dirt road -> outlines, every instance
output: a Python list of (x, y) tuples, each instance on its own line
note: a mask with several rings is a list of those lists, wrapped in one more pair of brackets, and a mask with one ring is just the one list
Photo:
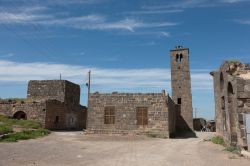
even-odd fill
[(68, 165), (75, 166), (175, 166), (212, 166), (250, 166), (250, 161), (228, 152), (224, 151), (222, 146), (215, 145), (210, 142), (204, 142), (203, 139), (211, 136), (211, 133), (197, 133), (198, 138), (180, 139), (163, 139), (133, 136), (87, 136), (80, 132), (55, 132), (48, 136), (40, 139), (24, 141), (21, 141), (17, 143), (0, 143), (0, 166), (35, 166), (64, 166)]

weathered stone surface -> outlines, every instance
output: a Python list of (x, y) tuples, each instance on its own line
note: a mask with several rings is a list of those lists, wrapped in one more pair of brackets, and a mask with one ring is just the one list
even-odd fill
[[(245, 129), (244, 118), (244, 114), (250, 113), (250, 106), (248, 101), (250, 100), (250, 79), (247, 79), (246, 74), (250, 73), (249, 72), (249, 66), (238, 62), (231, 61), (227, 61), (223, 64), (222, 64), (219, 70), (213, 72), (214, 82), (215, 105), (216, 115), (216, 130), (218, 134), (222, 135), (227, 143), (236, 143), (243, 148), (245, 146), (244, 127)], [(222, 99), (225, 103), (225, 107), (221, 107)]]
[(244, 91), (249, 92), (250, 92), (250, 84), (244, 86)]
[[(172, 134), (175, 130), (175, 105), (171, 98), (167, 96), (163, 93), (149, 93), (145, 94), (139, 93), (119, 93), (105, 94), (93, 93), (95, 94), (90, 94), (89, 101), (87, 131), (94, 133), (128, 133), (132, 132), (139, 133), (147, 133), (156, 134), (162, 137), (169, 137), (171, 132)], [(146, 107), (148, 111), (148, 124), (145, 126), (141, 126), (137, 125), (136, 110), (139, 107)], [(115, 124), (104, 124), (104, 110), (106, 106), (111, 106), (115, 108)]]
[(242, 100), (238, 100), (237, 103), (238, 107), (243, 107), (244, 106), (244, 102)]

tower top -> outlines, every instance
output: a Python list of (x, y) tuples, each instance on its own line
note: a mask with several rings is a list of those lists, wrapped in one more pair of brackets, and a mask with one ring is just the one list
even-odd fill
[(176, 48), (174, 49), (169, 50), (172, 51), (170, 52), (175, 51), (188, 50), (189, 52), (189, 48), (184, 48), (183, 46), (179, 45), (178, 45), (174, 47)]

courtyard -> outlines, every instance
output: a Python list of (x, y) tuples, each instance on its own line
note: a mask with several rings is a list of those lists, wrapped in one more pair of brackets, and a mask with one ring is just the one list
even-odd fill
[(119, 136), (97, 135), (86, 135), (82, 132), (54, 132), (48, 136), (33, 140), (21, 141), (14, 143), (0, 143), (0, 157), (1, 155), (0, 166), (18, 166), (22, 165), (29, 166), (62, 166), (66, 165), (77, 166), (83, 165), (90, 166), (140, 166), (154, 166), (183, 165), (187, 166), (192, 165), (206, 166), (237, 165), (246, 166), (250, 164), (249, 160), (232, 153), (225, 151), (223, 147), (203, 140), (213, 136), (213, 133), (197, 133), (197, 138), (164, 139), (156, 138), (152, 138), (144, 136)]

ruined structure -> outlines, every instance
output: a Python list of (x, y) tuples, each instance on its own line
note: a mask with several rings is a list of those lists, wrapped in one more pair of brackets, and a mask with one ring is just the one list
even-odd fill
[(189, 59), (189, 50), (188, 48), (184, 48), (181, 46), (179, 46), (175, 49), (170, 51), (171, 63), (171, 77), (172, 93), (172, 97), (173, 101), (177, 104), (177, 119), (176, 126), (177, 130), (193, 130), (193, 112), (192, 103), (191, 82), (190, 74)]
[(145, 134), (150, 133), (162, 137), (170, 137), (176, 130), (176, 128), (182, 130), (193, 130), (192, 105), (191, 84), (190, 80), (189, 61), (189, 50), (186, 48), (176, 47), (176, 49), (170, 51), (171, 63), (172, 70), (171, 74), (172, 78), (172, 88), (173, 96), (172, 94), (173, 101), (170, 96), (164, 92), (162, 93), (117, 93), (117, 92), (108, 94), (92, 93), (89, 96), (87, 131), (91, 133), (143, 133)]
[(243, 64), (237, 61), (225, 61), (217, 71), (210, 72), (214, 79), (214, 91), (215, 99), (216, 121), (216, 129), (217, 133), (223, 136), (227, 143), (240, 146), (240, 147), (247, 148), (247, 139), (250, 141), (250, 138), (247, 137), (246, 126), (246, 115), (250, 114), (250, 66), (247, 64)]
[(12, 100), (8, 100), (0, 101), (0, 113), (14, 118), (21, 119), (25, 119), (38, 120), (45, 128), (55, 130), (81, 129), (86, 128), (86, 117), (87, 111), (86, 107), (80, 105), (80, 86), (73, 83), (65, 80), (43, 80), (41, 81), (30, 81), (28, 85), (28, 90), (27, 99), (19, 101)]

